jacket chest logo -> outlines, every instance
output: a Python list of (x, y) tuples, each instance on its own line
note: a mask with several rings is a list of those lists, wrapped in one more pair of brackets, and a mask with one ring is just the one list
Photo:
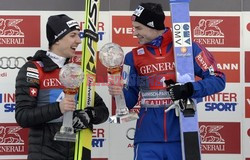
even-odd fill
[(47, 88), (60, 87), (62, 86), (61, 82), (56, 78), (45, 78), (47, 79), (43, 79), (42, 84), (44, 88)]
[(165, 71), (174, 71), (174, 63), (168, 62), (162, 62), (164, 63), (159, 63), (151, 64), (140, 66), (140, 68), (139, 69), (141, 74), (143, 75), (147, 74), (160, 72)]

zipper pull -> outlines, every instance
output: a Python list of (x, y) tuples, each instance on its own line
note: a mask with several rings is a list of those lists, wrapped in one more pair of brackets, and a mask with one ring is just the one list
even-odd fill
[(161, 48), (159, 48), (160, 56), (162, 56), (162, 53)]

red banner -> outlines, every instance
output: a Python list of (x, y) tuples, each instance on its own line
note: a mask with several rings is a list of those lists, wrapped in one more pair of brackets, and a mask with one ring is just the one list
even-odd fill
[(240, 123), (234, 122), (201, 122), (199, 123), (200, 127), (200, 131), (201, 141), (202, 146), (201, 147), (202, 153), (223, 154), (240, 154), (241, 152), (241, 148)]
[(0, 155), (26, 155), (28, 152), (28, 129), (24, 129), (14, 123), (1, 123), (0, 126)]
[(8, 16), (0, 15), (0, 47), (40, 47), (40, 16)]
[(225, 73), (226, 77), (226, 81), (230, 83), (239, 83), (240, 81), (240, 53), (238, 52), (212, 52), (215, 58), (217, 63), (217, 67), (223, 72)]
[[(206, 47), (235, 47), (239, 48), (240, 46), (240, 17), (238, 16), (229, 16), (225, 17), (219, 16), (195, 16), (191, 17), (191, 23), (192, 29), (193, 41), (197, 42), (205, 46)], [(233, 26), (232, 24), (233, 21)]]

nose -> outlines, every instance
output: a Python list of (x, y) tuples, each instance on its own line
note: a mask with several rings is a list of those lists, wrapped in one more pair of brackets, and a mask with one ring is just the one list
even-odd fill
[(81, 39), (79, 35), (77, 36), (76, 37), (76, 43), (79, 44), (81, 43)]
[(137, 36), (138, 34), (138, 33), (135, 28), (133, 31), (133, 36)]

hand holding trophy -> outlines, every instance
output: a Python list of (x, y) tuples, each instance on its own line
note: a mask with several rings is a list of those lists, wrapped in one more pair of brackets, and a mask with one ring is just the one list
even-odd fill
[[(122, 48), (117, 44), (113, 43), (106, 43), (100, 50), (99, 54), (99, 58), (102, 64), (106, 67), (107, 67), (108, 75), (108, 81), (109, 85), (123, 85), (120, 83), (122, 83), (120, 74), (121, 70), (121, 67), (123, 63), (124, 55)], [(126, 105), (124, 96), (123, 91), (120, 95), (116, 95), (115, 97), (116, 109), (116, 115), (110, 117), (109, 119), (110, 123), (120, 123), (127, 122), (133, 120), (138, 119), (138, 115), (135, 113), (130, 113)]]
[[(84, 78), (84, 74), (82, 70), (80, 65), (73, 63), (68, 63), (62, 67), (59, 73), (59, 79), (60, 81), (64, 87), (63, 92), (65, 93), (65, 97), (69, 96), (67, 97), (75, 98), (75, 96), (78, 92), (78, 89), (81, 84), (82, 83)], [(68, 111), (64, 113), (63, 118), (63, 123), (61, 127), (59, 132), (57, 132), (54, 138), (54, 140), (63, 141), (75, 142), (76, 138), (76, 135), (72, 126), (73, 113), (72, 111)]]

